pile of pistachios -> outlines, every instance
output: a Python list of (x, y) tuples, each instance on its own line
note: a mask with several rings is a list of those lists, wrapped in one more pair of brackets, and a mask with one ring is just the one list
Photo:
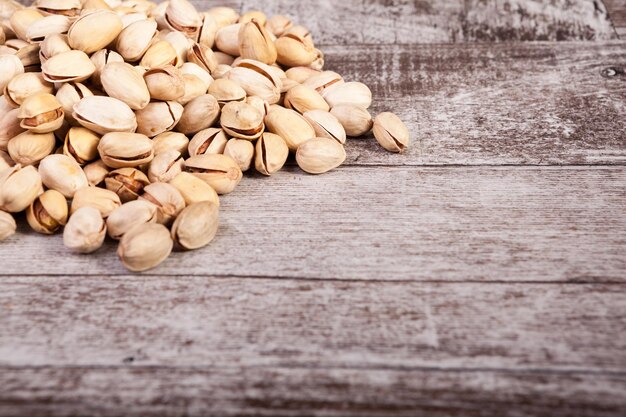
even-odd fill
[(260, 10), (240, 14), (231, 8), (217, 7), (201, 13), (187, 0), (172, 0), (157, 4), (146, 0), (37, 0), (29, 8), (4, 0), (0, 6), (0, 169), (0, 241), (16, 233), (14, 214), (25, 211), (26, 220), (34, 231), (48, 235), (63, 231), (63, 243), (72, 251), (88, 254), (99, 249), (107, 236), (119, 241), (118, 254), (124, 266), (132, 271), (145, 271), (163, 262), (175, 247), (187, 251), (208, 245), (218, 232), (219, 195), (231, 193), (242, 179), (243, 172), (253, 169), (267, 177), (282, 169), (292, 152), (299, 167), (307, 173), (322, 174), (344, 163), (347, 137), (359, 137), (373, 130), (376, 139), (385, 150), (401, 153), (409, 143), (409, 131), (396, 115), (385, 112), (373, 119), (368, 110), (373, 99), (370, 89), (363, 83), (344, 80), (340, 74), (324, 69), (324, 54), (315, 47), (309, 30), (280, 15), (268, 17)]

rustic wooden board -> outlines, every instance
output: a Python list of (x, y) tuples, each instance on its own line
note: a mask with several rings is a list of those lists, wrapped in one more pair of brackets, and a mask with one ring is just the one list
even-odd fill
[(624, 39), (626, 36), (626, 0), (604, 0), (607, 9), (609, 14), (609, 18), (612, 22), (620, 39)]
[[(205, 274), (381, 280), (578, 281), (623, 281), (626, 268), (626, 215), (626, 171), (622, 168), (488, 168), (345, 167), (322, 176), (307, 175), (295, 168), (290, 168), (271, 178), (246, 178), (232, 194), (222, 198), (221, 227), (214, 242), (204, 250), (175, 254), (153, 272), (160, 274), (183, 275)], [(2, 243), (7, 258), (0, 275), (46, 272), (52, 274), (124, 274), (124, 270), (116, 258), (114, 245), (108, 244), (94, 256), (71, 255), (62, 244), (61, 236), (46, 237), (25, 231)]]

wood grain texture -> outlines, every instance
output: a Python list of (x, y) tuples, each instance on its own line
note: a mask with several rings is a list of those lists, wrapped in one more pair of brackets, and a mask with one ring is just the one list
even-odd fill
[(609, 18), (612, 22), (615, 28), (619, 38), (623, 39), (626, 38), (626, 0), (604, 0), (607, 9), (609, 14)]
[[(622, 168), (486, 168), (344, 167), (323, 176), (310, 176), (292, 167), (270, 178), (247, 177), (232, 194), (222, 198), (220, 229), (214, 242), (207, 248), (194, 252), (174, 254), (153, 273), (189, 275), (202, 274), (381, 280), (428, 280), (620, 281), (624, 281), (626, 237), (626, 171)], [(45, 237), (26, 231), (1, 244), (7, 260), (0, 274), (5, 275), (46, 272), (52, 274), (124, 274), (111, 243), (93, 256), (71, 255), (62, 244), (61, 236)]]

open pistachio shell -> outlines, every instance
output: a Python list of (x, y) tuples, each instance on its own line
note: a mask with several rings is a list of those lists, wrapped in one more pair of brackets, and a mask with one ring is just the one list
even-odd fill
[(103, 135), (110, 132), (134, 132), (137, 127), (137, 121), (135, 115), (128, 105), (121, 101), (111, 97), (99, 96), (92, 96), (81, 99), (74, 107), (73, 117), (83, 126), (95, 132)]
[(73, 23), (68, 32), (68, 40), (69, 44), (73, 49), (82, 51), (88, 54), (99, 50), (105, 47), (115, 40), (122, 30), (122, 22), (118, 15), (112, 11), (106, 10), (95, 10), (83, 14)]

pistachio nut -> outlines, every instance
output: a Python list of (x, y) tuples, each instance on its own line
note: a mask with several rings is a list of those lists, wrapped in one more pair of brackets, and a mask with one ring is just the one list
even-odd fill
[(33, 201), (26, 211), (26, 218), (28, 223), (34, 231), (43, 234), (52, 234), (56, 232), (67, 223), (68, 215), (68, 206), (66, 198), (62, 194), (55, 190), (47, 190)]
[(322, 96), (327, 102), (331, 108), (343, 104), (348, 104), (360, 107), (366, 109), (370, 107), (372, 100), (372, 94), (370, 89), (365, 84), (358, 82), (345, 82), (343, 83), (336, 83), (325, 88), (322, 92)]
[(317, 57), (309, 66), (310, 68), (321, 71), (324, 67), (325, 63), (324, 53), (320, 50), (319, 49), (315, 49), (316, 53), (317, 53)]
[(293, 27), (292, 21), (287, 17), (283, 15), (274, 15), (268, 19), (265, 26), (267, 30), (275, 36), (279, 37), (292, 27)]
[(186, 61), (189, 48), (193, 45), (193, 40), (185, 36), (182, 32), (175, 31), (171, 31), (161, 36), (161, 33), (159, 39), (166, 41), (173, 47), (176, 52), (176, 61), (173, 65), (180, 67)]
[(246, 98), (246, 91), (238, 84), (228, 79), (217, 79), (208, 87), (208, 93), (215, 97), (221, 107), (225, 104), (232, 101), (244, 101)]
[(74, 159), (68, 156), (61, 154), (52, 154), (43, 159), (40, 163), (39, 168), (39, 173), (44, 184), (47, 188), (55, 190), (59, 192), (68, 198), (73, 198), (76, 191), (89, 185), (88, 179), (85, 173)]
[(24, 67), (20, 60), (17, 56), (13, 55), (8, 55), (0, 55), (0, 90), (4, 91), (7, 86), (12, 79), (19, 74), (24, 74)]
[(56, 98), (62, 106), (66, 120), (73, 125), (79, 125), (73, 117), (74, 105), (78, 103), (82, 98), (86, 97), (93, 96), (91, 90), (81, 83), (63, 83), (58, 89), (56, 93)]
[(32, 95), (26, 98), (20, 107), (18, 116), (21, 120), (21, 127), (35, 133), (47, 133), (52, 132), (60, 128), (64, 120), (64, 112), (62, 107), (58, 100), (52, 94), (46, 93), (39, 93), (41, 94)]
[(145, 108), (150, 101), (150, 93), (143, 78), (135, 69), (132, 65), (125, 63), (112, 62), (106, 65), (103, 69), (101, 75), (101, 82), (106, 93), (111, 97), (115, 98), (124, 102), (133, 110), (139, 110)]
[(219, 198), (216, 192), (208, 183), (188, 172), (183, 171), (174, 178), (169, 184), (175, 187), (183, 197), (186, 204), (191, 204), (202, 201), (209, 201), (219, 206)]
[(145, 200), (134, 200), (123, 204), (111, 212), (106, 221), (108, 234), (112, 238), (118, 240), (127, 232), (134, 227), (140, 224), (151, 223), (156, 223), (157, 219), (157, 206)]
[(263, 116), (257, 108), (246, 103), (240, 102), (231, 102), (224, 105), (221, 115), (220, 123), (225, 132), (234, 137), (242, 139), (253, 140), (259, 137), (263, 132), (265, 128)]
[(214, 17), (207, 13), (201, 14), (202, 23), (199, 30), (198, 35), (198, 43), (207, 47), (212, 48), (214, 44), (216, 34), (219, 28), (217, 20)]
[(19, 107), (27, 97), (35, 94), (44, 93), (53, 93), (53, 85), (44, 80), (41, 73), (33, 72), (17, 74), (11, 81), (9, 81), (4, 90), (4, 97), (9, 104), (14, 107)]
[(196, 64), (191, 62), (186, 62), (180, 67), (180, 71), (182, 75), (189, 74), (194, 75), (202, 81), (205, 87), (203, 94), (207, 90), (214, 80), (210, 73), (203, 68)]
[(346, 153), (344, 147), (336, 140), (323, 137), (319, 137), (308, 140), (299, 146), (296, 153), (296, 161), (299, 167), (304, 171), (313, 174), (321, 174), (336, 168), (344, 162), (346, 158)]
[(123, 203), (137, 199), (142, 194), (145, 187), (150, 184), (148, 177), (141, 171), (135, 168), (126, 167), (128, 168), (120, 168), (106, 173), (104, 180), (106, 188), (111, 191), (115, 192)]
[(71, 49), (67, 42), (67, 36), (59, 34), (47, 35), (44, 40), (40, 44), (39, 57), (41, 63), (58, 54), (70, 51)]
[(82, 13), (80, 17), (74, 21), (68, 32), (68, 43), (74, 49), (89, 54), (104, 48), (115, 40), (122, 30), (122, 22), (119, 16), (115, 12), (107, 10), (96, 10)]
[(238, 35), (238, 42), (239, 54), (242, 58), (255, 60), (267, 64), (272, 64), (276, 62), (277, 52), (273, 40), (265, 29), (262, 23), (253, 17), (252, 19), (246, 22), (242, 22)]
[(77, 190), (72, 201), (70, 212), (72, 214), (83, 207), (91, 207), (95, 208), (99, 211), (103, 218), (107, 218), (113, 210), (114, 210), (122, 204), (118, 194), (107, 189), (96, 187), (84, 187)]
[(343, 104), (332, 107), (331, 114), (337, 118), (344, 128), (347, 136), (356, 137), (364, 135), (372, 129), (373, 125), (372, 117), (366, 109), (357, 105), (347, 104)]
[(23, 48), (29, 45), (29, 43), (20, 39), (10, 39), (5, 41), (0, 50), (1, 54), (17, 55), (18, 51)]
[(73, 117), (81, 125), (99, 134), (103, 135), (110, 132), (134, 132), (137, 128), (137, 120), (134, 113), (126, 103), (111, 97), (101, 96), (89, 96), (81, 99), (74, 107)]
[(71, 24), (70, 18), (62, 15), (49, 15), (35, 21), (30, 25), (28, 27), (25, 34), (26, 40), (32, 43), (38, 43), (43, 41), (46, 37), (46, 36), (66, 34)]
[[(104, 0), (81, 0), (83, 5), (83, 13), (85, 12), (97, 10), (111, 10), (111, 8), (108, 3)], [(111, 0), (109, 1), (113, 1), (115, 0)]]
[(0, 172), (0, 210), (15, 213), (25, 210), (37, 197), (43, 193), (43, 189), (40, 175), (33, 166), (23, 167), (17, 163), (16, 165), (4, 171)]
[(219, 64), (216, 68), (212, 73), (213, 78), (217, 80), (218, 79), (227, 78), (229, 71), (233, 68), (228, 64)]
[(39, 12), (45, 15), (58, 15), (70, 17), (75, 17), (79, 15), (82, 7), (80, 0), (38, 0), (33, 4)]
[(192, 156), (185, 161), (184, 168), (185, 172), (191, 173), (208, 184), (219, 194), (227, 194), (233, 191), (242, 179), (242, 172), (238, 164), (233, 159), (228, 156), (220, 154), (204, 154)]
[(306, 38), (299, 35), (296, 33), (288, 32), (280, 37), (275, 41), (275, 45), (277, 52), (277, 61), (281, 64), (287, 67), (308, 66), (314, 62), (318, 58), (317, 51), (310, 42)]
[(374, 119), (373, 128), (373, 132), (376, 139), (381, 146), (391, 152), (403, 152), (409, 143), (409, 132), (405, 124), (395, 114), (388, 112), (382, 112)]
[(304, 85), (312, 88), (321, 94), (326, 88), (340, 84), (344, 83), (343, 77), (339, 74), (333, 71), (323, 71), (313, 75), (309, 77), (301, 83)]
[(136, 111), (137, 125), (137, 132), (145, 135), (149, 137), (153, 137), (170, 130), (174, 128), (180, 121), (184, 111), (183, 106), (175, 101), (169, 101), (165, 102), (150, 102), (144, 109)]
[(148, 176), (151, 182), (168, 182), (171, 180), (181, 172), (184, 162), (181, 153), (177, 151), (169, 151), (156, 155), (155, 157), (151, 162), (148, 171)]
[(124, 58), (116, 52), (108, 49), (101, 49), (92, 55), (90, 59), (93, 63), (95, 67), (95, 70), (91, 77), (91, 81), (97, 86), (102, 87), (101, 79), (101, 75), (102, 71), (107, 64), (115, 62), (122, 63), (124, 62)]
[(15, 163), (12, 159), (7, 152), (0, 150), (0, 172), (12, 167), (16, 164)]
[(251, 10), (246, 12), (241, 15), (238, 22), (244, 24), (254, 20), (258, 21), (261, 26), (265, 26), (267, 21), (267, 17), (265, 13), (261, 11), (257, 10)]
[(183, 78), (185, 90), (184, 96), (180, 98), (176, 101), (182, 105), (186, 104), (195, 98), (200, 96), (206, 93), (207, 87), (204, 81), (197, 76), (192, 74), (183, 74)]
[(188, 148), (190, 142), (186, 135), (179, 132), (163, 132), (153, 138), (153, 141), (155, 156), (161, 153), (173, 150), (180, 152), (183, 155), (185, 155)]
[(194, 135), (188, 145), (188, 152), (190, 156), (210, 153), (217, 154), (223, 153), (228, 140), (223, 130), (219, 128), (208, 128), (200, 131)]
[(307, 28), (301, 25), (294, 25), (285, 31), (282, 35), (290, 35), (298, 37), (305, 43), (310, 46), (314, 48), (314, 45), (311, 33)]
[(176, 126), (176, 130), (185, 134), (194, 134), (213, 125), (219, 117), (220, 113), (220, 107), (215, 97), (209, 94), (205, 94), (195, 98), (185, 105), (181, 118)]
[(163, 101), (176, 100), (182, 97), (185, 92), (185, 87), (183, 75), (180, 70), (171, 65), (160, 68), (154, 68), (146, 72), (143, 77), (151, 98), (154, 100), (161, 100)]
[(214, 51), (214, 55), (219, 65), (224, 65), (231, 66), (234, 62), (235, 61), (235, 57), (233, 57), (220, 51)]
[(148, 185), (144, 188), (144, 192), (139, 198), (139, 200), (145, 200), (154, 204), (157, 206), (157, 221), (158, 223), (167, 225), (183, 210), (186, 204), (183, 196), (175, 186), (167, 183), (153, 183)]
[(239, 32), (241, 28), (242, 24), (232, 24), (220, 28), (217, 32), (215, 36), (215, 45), (218, 50), (232, 56), (239, 56)]
[(208, 10), (206, 14), (211, 16), (217, 23), (220, 28), (236, 23), (239, 19), (239, 15), (237, 11), (232, 8), (228, 7), (215, 7)]
[(311, 110), (304, 113), (303, 116), (313, 128), (317, 137), (325, 137), (337, 140), (337, 141), (343, 145), (346, 141), (346, 133), (342, 125), (337, 118), (327, 111), (319, 110)]
[(0, 150), (7, 150), (9, 141), (16, 136), (25, 131), (20, 125), (21, 121), (17, 116), (19, 112), (19, 109), (14, 109), (0, 115)]
[(272, 175), (283, 167), (289, 155), (289, 149), (283, 138), (273, 133), (265, 132), (259, 139), (256, 144), (255, 163), (255, 167), (258, 172), (264, 175)]
[(52, 83), (75, 82), (83, 81), (92, 76), (96, 69), (94, 64), (84, 52), (77, 50), (74, 50), (58, 54), (50, 58), (41, 66), (44, 80)]
[(25, 41), (28, 41), (27, 32), (28, 28), (35, 22), (44, 18), (44, 16), (35, 9), (29, 8), (25, 8), (20, 10), (16, 10), (10, 17), (10, 26), (13, 31), (18, 38)]
[(164, 226), (160, 224), (148, 223), (143, 223), (132, 228), (123, 235), (120, 241), (118, 248), (117, 253), (123, 265), (129, 270), (135, 272), (141, 272), (156, 267), (166, 259), (172, 251), (173, 243), (169, 230)]
[(151, 19), (142, 19), (130, 24), (122, 30), (117, 38), (115, 50), (128, 62), (135, 62), (141, 59), (150, 46), (157, 34), (157, 24), (155, 20)]
[(176, 51), (172, 45), (169, 42), (161, 40), (154, 43), (150, 46), (143, 56), (140, 62), (140, 66), (147, 68), (156, 68), (171, 65), (176, 65), (178, 61), (178, 56)]
[(318, 71), (309, 67), (300, 66), (296, 67), (289, 68), (286, 72), (286, 77), (301, 84), (305, 83), (308, 79), (318, 75), (322, 72)]
[(284, 98), (284, 106), (294, 110), (301, 114), (302, 114), (310, 110), (320, 110), (328, 112), (330, 109), (327, 103), (317, 91), (305, 85), (298, 84), (287, 91)]
[(24, 67), (26, 72), (34, 72), (39, 70), (41, 63), (39, 53), (40, 49), (38, 44), (30, 44), (19, 49), (14, 55), (19, 58), (21, 62)]
[(290, 150), (296, 151), (299, 145), (312, 138), (315, 137), (315, 131), (303, 116), (293, 110), (287, 109), (277, 106), (272, 106), (268, 114), (265, 118), (265, 123), (268, 131), (278, 135), (286, 142)]
[(99, 157), (97, 147), (100, 140), (100, 136), (85, 128), (81, 127), (73, 127), (68, 130), (65, 139), (63, 149), (63, 154), (72, 157), (78, 164), (83, 165), (94, 160)]
[(14, 234), (15, 234), (17, 226), (15, 221), (12, 215), (4, 211), (0, 211), (0, 241), (5, 240)]
[(112, 168), (136, 167), (149, 162), (153, 159), (154, 154), (152, 141), (146, 136), (139, 133), (117, 132), (104, 134), (98, 145), (98, 151), (103, 162), (108, 166)]
[(106, 234), (106, 225), (98, 210), (92, 207), (82, 207), (71, 215), (65, 227), (63, 234), (63, 239), (64, 245), (74, 252), (81, 253), (92, 253), (99, 249), (103, 244)]
[(218, 64), (213, 52), (209, 47), (199, 44), (195, 43), (188, 49), (187, 56), (187, 60), (192, 63), (194, 63), (199, 66), (206, 71), (210, 72), (214, 71)]
[(226, 144), (223, 151), (223, 154), (233, 159), (237, 164), (241, 170), (245, 172), (249, 169), (253, 159), (255, 151), (254, 145), (250, 141), (242, 139), (232, 138)]
[(188, 37), (192, 39), (196, 38), (202, 23), (201, 17), (194, 6), (188, 0), (170, 0), (165, 12), (164, 19), (170, 29), (184, 33)]
[(208, 201), (204, 201), (191, 204), (183, 210), (172, 225), (171, 234), (172, 238), (177, 245), (183, 249), (188, 250), (194, 250), (208, 245), (213, 239), (217, 233), (219, 221), (219, 207), (215, 204)]
[(273, 69), (268, 65), (255, 61), (244, 59), (229, 71), (227, 77), (232, 81), (240, 85), (246, 92), (250, 96), (257, 96), (265, 100), (270, 104), (274, 104), (279, 101), (282, 87), (282, 82)]
[(245, 101), (248, 104), (256, 108), (263, 116), (264, 117), (268, 114), (270, 106), (268, 102), (259, 97), (255, 96), (248, 96)]
[(110, 168), (105, 165), (99, 158), (98, 160), (84, 166), (83, 170), (86, 177), (89, 185), (93, 186), (97, 186), (103, 182), (110, 171)]
[(36, 165), (44, 158), (52, 153), (55, 148), (56, 141), (53, 133), (46, 133), (42, 134), (26, 131), (12, 138), (8, 143), (8, 152), (14, 162), (24, 166), (31, 165)]

